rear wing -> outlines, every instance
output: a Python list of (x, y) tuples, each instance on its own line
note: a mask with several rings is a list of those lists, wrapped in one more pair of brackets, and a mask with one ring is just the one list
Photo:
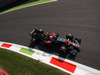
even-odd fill
[(32, 37), (33, 33), (34, 33), (38, 30), (34, 29), (30, 32), (30, 36)]
[(35, 31), (35, 29), (31, 31), (30, 35), (32, 35)]

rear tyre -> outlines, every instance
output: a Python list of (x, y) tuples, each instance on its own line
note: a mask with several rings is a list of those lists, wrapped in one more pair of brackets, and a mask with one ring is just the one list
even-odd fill
[(30, 37), (32, 37), (31, 41), (35, 39), (38, 34), (38, 33), (35, 32), (31, 34), (33, 35)]
[(35, 43), (37, 41), (35, 40), (37, 39), (33, 38), (32, 37), (31, 42)]
[(60, 51), (64, 52), (65, 54), (67, 50), (65, 46), (61, 46), (60, 49)]
[(33, 37), (37, 36), (37, 33), (33, 33), (32, 35)]

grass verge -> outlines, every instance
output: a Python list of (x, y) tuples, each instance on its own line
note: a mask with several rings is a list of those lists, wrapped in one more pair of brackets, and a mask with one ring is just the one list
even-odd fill
[(40, 0), (38, 1), (29, 3), (17, 6), (18, 7), (14, 7), (4, 11), (0, 12), (0, 14), (2, 14), (12, 11), (23, 8), (35, 5), (42, 4), (43, 3), (55, 1), (56, 0)]
[(52, 67), (40, 62), (27, 57), (17, 53), (3, 49), (0, 48), (0, 65), (4, 67), (5, 68), (14, 75), (69, 75), (57, 69)]

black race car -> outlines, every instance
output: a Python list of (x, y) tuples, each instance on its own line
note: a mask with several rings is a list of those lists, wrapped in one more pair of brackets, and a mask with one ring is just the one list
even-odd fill
[(32, 36), (31, 42), (37, 43), (36, 42), (40, 43), (44, 45), (52, 45), (56, 44), (60, 45), (60, 49), (59, 50), (72, 55), (76, 55), (80, 50), (81, 48), (81, 44), (80, 46), (81, 42), (81, 39), (77, 38), (73, 38), (73, 35), (72, 34), (68, 34), (66, 35), (66, 39), (59, 37), (59, 34), (57, 33), (47, 33), (49, 32), (45, 33), (44, 32), (42, 29), (37, 30), (39, 29), (33, 29), (33, 30), (30, 34), (31, 38)]

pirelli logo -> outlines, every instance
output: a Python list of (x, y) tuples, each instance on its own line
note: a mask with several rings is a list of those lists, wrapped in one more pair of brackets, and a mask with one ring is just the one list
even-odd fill
[(7, 72), (0, 68), (0, 75), (9, 75)]

